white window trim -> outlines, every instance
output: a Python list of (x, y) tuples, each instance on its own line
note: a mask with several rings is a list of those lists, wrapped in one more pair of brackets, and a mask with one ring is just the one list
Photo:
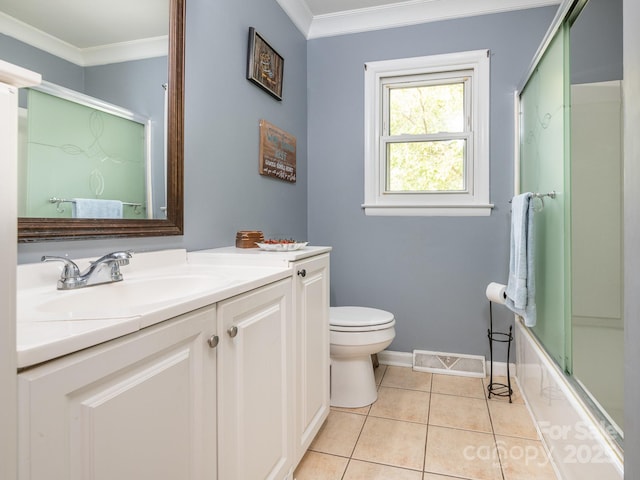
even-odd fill
[[(494, 204), (490, 204), (489, 153), (490, 62), (488, 49), (466, 52), (365, 63), (365, 198), (363, 206), (366, 215), (423, 216), (489, 216)], [(454, 74), (461, 69), (474, 71), (471, 86), (471, 107), (473, 144), (468, 166), (472, 181), (466, 183), (466, 192), (402, 193), (384, 193), (385, 162), (380, 153), (380, 140), (382, 133), (382, 94), (381, 83), (384, 78), (448, 71)]]

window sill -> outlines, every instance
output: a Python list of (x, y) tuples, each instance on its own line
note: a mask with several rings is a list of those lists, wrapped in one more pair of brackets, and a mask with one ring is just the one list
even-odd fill
[(492, 204), (471, 204), (449, 205), (436, 205), (432, 206), (418, 205), (373, 205), (363, 204), (362, 206), (367, 216), (468, 216), (489, 216), (494, 205)]

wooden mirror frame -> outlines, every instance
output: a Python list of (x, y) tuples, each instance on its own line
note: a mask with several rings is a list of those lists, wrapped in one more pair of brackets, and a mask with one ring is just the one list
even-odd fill
[(84, 239), (112, 237), (135, 237), (183, 235), (183, 168), (184, 146), (184, 86), (185, 0), (170, 0), (170, 9), (168, 75), (168, 113), (167, 144), (167, 219), (64, 219), (42, 218), (18, 218), (18, 242), (36, 242), (50, 240)]

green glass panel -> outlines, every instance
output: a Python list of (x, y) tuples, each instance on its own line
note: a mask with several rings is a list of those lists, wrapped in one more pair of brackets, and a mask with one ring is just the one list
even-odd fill
[(145, 218), (145, 128), (143, 124), (108, 113), (68, 100), (34, 90), (29, 90), (28, 97), (27, 130), (27, 159), (25, 168), (26, 178), (24, 206), (26, 211), (20, 216), (33, 217), (71, 217), (71, 204), (60, 204), (62, 212), (57, 210), (57, 205), (49, 202), (50, 197), (64, 198), (115, 199), (144, 206), (137, 211), (126, 205), (123, 210), (123, 218)]
[(557, 192), (555, 199), (545, 198), (543, 206), (541, 199), (534, 199), (538, 210), (535, 216), (535, 260), (537, 323), (532, 330), (549, 353), (562, 368), (570, 368), (569, 358), (570, 330), (566, 328), (570, 313), (570, 247), (569, 195), (570, 189), (569, 175), (568, 106), (568, 47), (567, 28), (562, 27), (555, 36), (521, 94), (521, 103), (520, 188), (522, 192)]

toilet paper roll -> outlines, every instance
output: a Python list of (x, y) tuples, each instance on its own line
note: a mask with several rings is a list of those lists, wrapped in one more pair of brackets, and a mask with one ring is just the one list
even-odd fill
[(495, 303), (504, 304), (506, 299), (506, 285), (494, 282), (492, 282), (487, 285), (486, 291), (486, 295), (489, 300)]

